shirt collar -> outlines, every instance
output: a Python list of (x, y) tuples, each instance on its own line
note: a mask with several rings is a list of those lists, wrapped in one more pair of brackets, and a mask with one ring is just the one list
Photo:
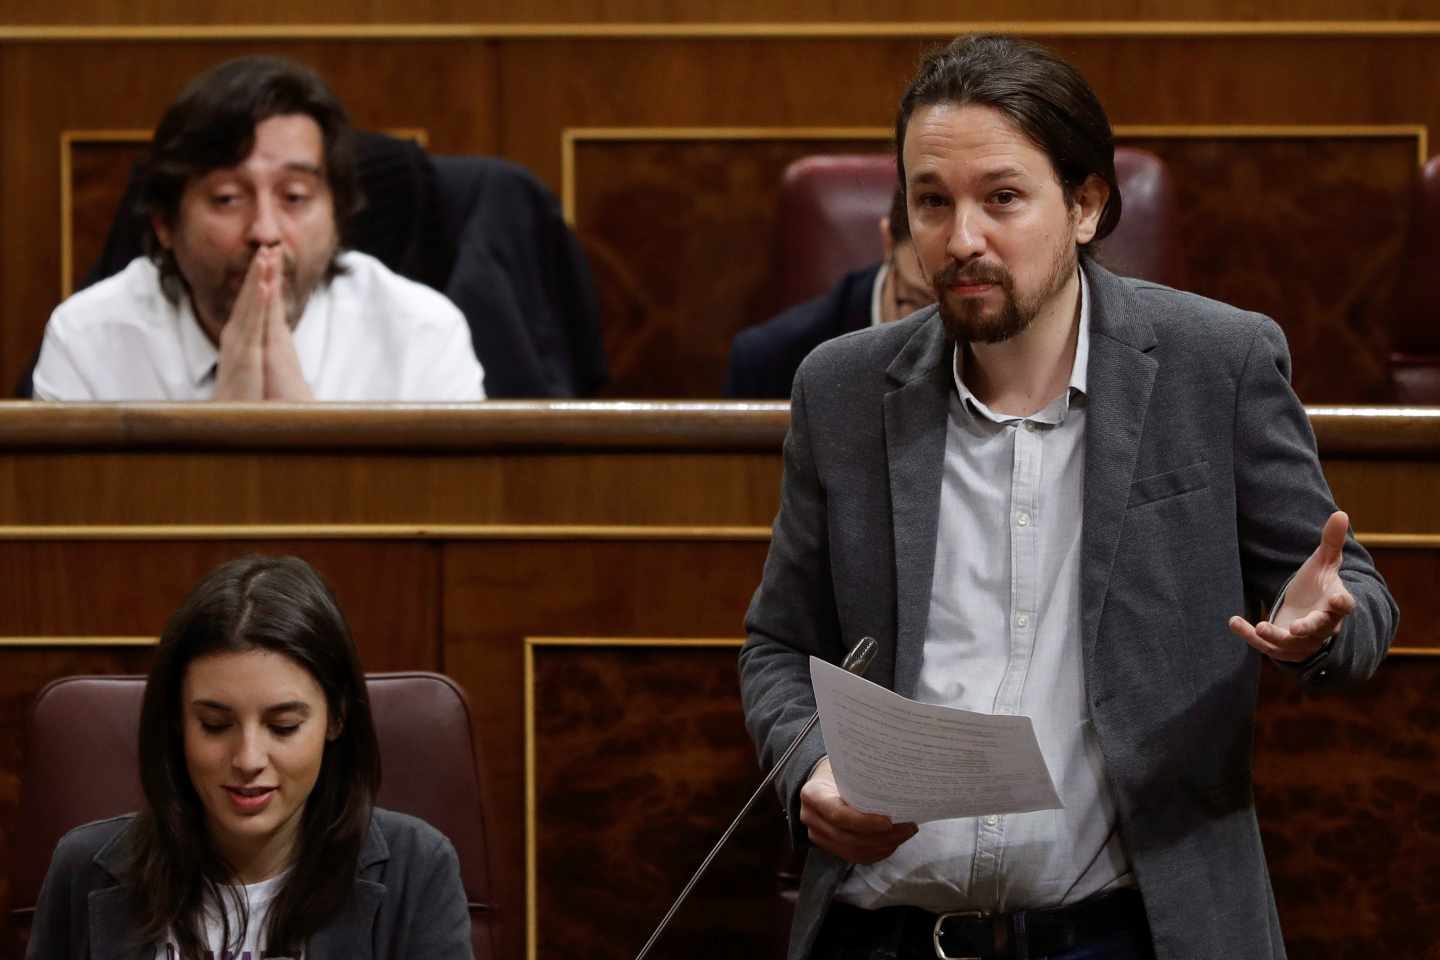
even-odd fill
[(962, 405), (973, 414), (977, 414), (998, 422), (1025, 419), (1059, 422), (1063, 419), (1073, 397), (1087, 395), (1091, 297), (1088, 282), (1084, 270), (1077, 267), (1080, 278), (1080, 312), (1076, 347), (1068, 390), (1045, 408), (1028, 418), (1009, 417), (994, 414), (968, 389), (963, 378), (963, 351), (959, 342), (954, 346), (952, 357), (952, 374)]
[(890, 264), (887, 259), (881, 263), (874, 280), (871, 293), (870, 308), (870, 326), (878, 326), (883, 323), (882, 302), (885, 283), (890, 271)]

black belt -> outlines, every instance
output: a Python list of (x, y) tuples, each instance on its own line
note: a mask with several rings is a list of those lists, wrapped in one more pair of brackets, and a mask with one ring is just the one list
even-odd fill
[(829, 942), (853, 942), (859, 938), (873, 943), (892, 942), (898, 958), (948, 958), (952, 960), (1022, 960), (1061, 952), (1125, 931), (1142, 932), (1148, 930), (1140, 894), (1131, 888), (1090, 898), (1066, 907), (997, 913), (966, 911), (938, 914), (915, 907), (904, 906), (867, 910), (842, 903), (833, 903), (825, 922), (825, 939)]

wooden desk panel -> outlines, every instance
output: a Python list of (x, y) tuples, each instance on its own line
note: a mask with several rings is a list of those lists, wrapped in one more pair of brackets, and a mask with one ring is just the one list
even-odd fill
[[(453, 675), (470, 693), (489, 802), (502, 958), (526, 956), (526, 877), (536, 877), (540, 956), (553, 956), (622, 907), (626, 936), (646, 932), (757, 775), (741, 726), (732, 647), (675, 648), (673, 638), (735, 641), (763, 562), (778, 494), (785, 405), (647, 404), (496, 404), (465, 408), (56, 407), (0, 404), (0, 637), (152, 636), (201, 572), (240, 551), (294, 552), (310, 558), (333, 583), (356, 631), (368, 669), (433, 667)], [(1259, 742), (1266, 837), (1275, 850), (1276, 887), (1288, 931), (1307, 947), (1326, 935), (1307, 898), (1316, 853), (1286, 823), (1303, 798), (1285, 791), (1293, 777), (1312, 785), (1337, 770), (1364, 801), (1337, 809), (1329, 828), (1401, 836), (1415, 828), (1405, 783), (1427, 783), (1420, 755), (1328, 736), (1307, 749), (1298, 773), (1289, 750), (1295, 729), (1348, 731), (1351, 717), (1415, 727), (1415, 749), (1438, 749), (1427, 727), (1412, 716), (1433, 685), (1433, 658), (1394, 657), (1365, 701), (1339, 697), (1293, 703), (1284, 689), (1274, 723), (1268, 686)], [(1440, 411), (1312, 410), (1328, 474), (1405, 607), (1401, 643), (1439, 649), (1440, 504)], [(767, 951), (778, 935), (771, 868), (782, 846), (772, 806), (747, 828), (681, 923), (717, 948)], [(18, 797), (19, 719), (27, 699), (47, 680), (73, 672), (143, 672), (148, 650), (113, 646), (0, 648), (0, 856), (4, 861)], [(630, 865), (639, 886), (606, 888), (617, 900), (598, 915), (591, 897), (603, 863)], [(1416, 865), (1401, 857), (1393, 871), (1369, 870), (1371, 896), (1404, 898)], [(524, 670), (526, 642), (547, 637), (642, 641), (634, 646), (546, 645), (528, 682)], [(536, 777), (525, 775), (525, 717), (536, 717)], [(735, 919), (734, 938), (707, 938), (708, 918)], [(537, 839), (533, 874), (527, 872), (526, 825)], [(656, 953), (664, 957), (696, 941), (682, 936)], [(1369, 913), (1336, 935), (1362, 936)], [(688, 732), (698, 737), (694, 754), (674, 739)], [(639, 946), (614, 940), (617, 958)], [(0, 877), (0, 908), (8, 900), (8, 878)], [(593, 850), (575, 848), (593, 827)], [(619, 796), (633, 775), (636, 795)]]

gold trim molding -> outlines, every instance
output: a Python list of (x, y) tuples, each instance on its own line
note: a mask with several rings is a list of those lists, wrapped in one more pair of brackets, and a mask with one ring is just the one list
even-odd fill
[[(87, 542), (314, 540), (526, 541), (669, 541), (768, 542), (772, 528), (762, 525), (599, 525), (491, 524), (181, 524), (113, 525), (68, 525), (0, 526), (0, 542)], [(1355, 533), (1357, 541), (1370, 550), (1440, 549), (1440, 533), (1393, 532)]]
[[(321, 540), (534, 541), (721, 541), (768, 542), (772, 528), (760, 525), (451, 524), (178, 524), (16, 525), (0, 526), (0, 542), (75, 541), (174, 541)], [(1440, 533), (1404, 532), (1355, 533), (1356, 539), (1369, 550), (1440, 549)]]
[(153, 524), (113, 525), (68, 525), (0, 526), (0, 541), (70, 541), (253, 540), (311, 539), (326, 540), (423, 540), (444, 541), (518, 540), (529, 541), (769, 541), (771, 527), (759, 525), (701, 525), (451, 524)]
[(58, 636), (0, 636), (0, 649), (43, 648), (117, 648), (152, 647), (158, 644), (160, 638), (153, 636)]
[[(581, 143), (622, 142), (860, 140), (890, 146), (894, 130), (888, 127), (861, 126), (857, 127), (579, 127), (562, 129), (561, 145), (562, 207), (566, 223), (575, 226), (575, 200), (576, 146)], [(1112, 132), (1117, 140), (1131, 139), (1415, 139), (1417, 167), (1423, 167), (1428, 159), (1428, 126), (1418, 123), (1381, 125), (1206, 125), (1186, 124), (1164, 125), (1115, 125)]]
[(999, 32), (1030, 37), (1180, 39), (1234, 38), (1408, 38), (1440, 36), (1440, 20), (1041, 20), (1025, 21), (981, 20), (971, 21), (859, 22), (732, 22), (686, 23), (634, 22), (602, 23), (423, 23), (68, 25), (61, 24), (13, 25), (0, 28), (0, 42), (380, 40), (533, 39), (824, 39), (832, 38), (931, 39), (976, 32)]
[[(736, 638), (581, 638), (536, 637), (525, 639), (527, 652), (532, 647), (635, 648), (686, 648), (695, 649), (722, 648), (739, 649), (745, 641)], [(0, 649), (39, 648), (126, 648), (157, 646), (158, 636), (134, 636), (54, 635), (50, 636), (0, 636)], [(1394, 646), (1388, 652), (1388, 657), (1411, 658), (1440, 657), (1440, 647)]]
[(1356, 533), (1355, 537), (1362, 545), (1371, 550), (1426, 549), (1440, 549), (1440, 534), (1432, 533), (1372, 533), (1366, 534)]

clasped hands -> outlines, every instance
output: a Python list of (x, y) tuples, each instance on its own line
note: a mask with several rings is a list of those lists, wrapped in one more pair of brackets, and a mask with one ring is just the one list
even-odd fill
[[(1339, 577), (1342, 553), (1349, 526), (1348, 515), (1338, 510), (1329, 517), (1323, 529), (1320, 544), (1295, 574), (1285, 591), (1281, 607), (1270, 620), (1253, 625), (1240, 616), (1230, 618), (1231, 631), (1247, 641), (1255, 649), (1276, 660), (1297, 663), (1310, 658), (1337, 632), (1356, 602)], [(806, 826), (811, 843), (850, 863), (869, 864), (887, 858), (896, 848), (919, 832), (915, 823), (895, 823), (885, 815), (866, 813), (851, 806), (840, 796), (828, 757), (818, 763), (800, 792), (800, 821)]]
[(287, 317), (282, 252), (278, 245), (259, 248), (253, 257), (228, 319), (220, 333), (220, 353), (214, 399), (218, 401), (258, 402), (263, 400), (306, 401), (313, 399), (313, 393), (305, 381)]

